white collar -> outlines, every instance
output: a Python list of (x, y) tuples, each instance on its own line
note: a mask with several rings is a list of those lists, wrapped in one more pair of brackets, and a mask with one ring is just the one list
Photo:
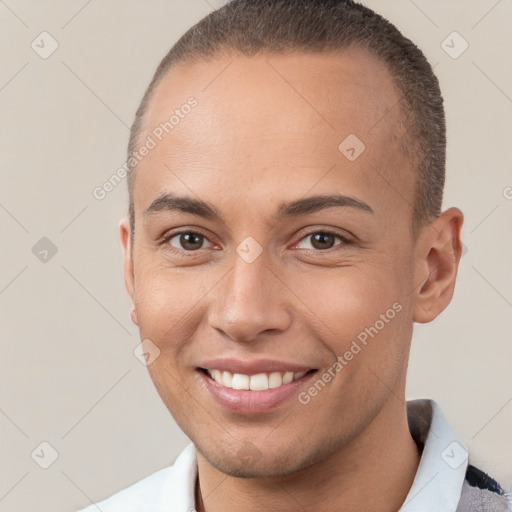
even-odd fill
[[(404, 503), (398, 512), (455, 512), (460, 499), (468, 460), (468, 448), (454, 431), (435, 401), (426, 399), (407, 401), (407, 412), (411, 434), (418, 444), (424, 445), (420, 462), (414, 481)], [(194, 510), (195, 504), (194, 497), (195, 483), (197, 476), (197, 462), (194, 444), (189, 444), (179, 456), (174, 465), (175, 470), (172, 485), (167, 486), (161, 497), (161, 510), (165, 510), (171, 503), (179, 510)]]
[(424, 445), (420, 463), (412, 486), (399, 512), (455, 512), (460, 499), (468, 461), (468, 449), (462, 440), (454, 431), (448, 422), (437, 403), (432, 400), (422, 399), (407, 402), (407, 411), (410, 431), (417, 444)]

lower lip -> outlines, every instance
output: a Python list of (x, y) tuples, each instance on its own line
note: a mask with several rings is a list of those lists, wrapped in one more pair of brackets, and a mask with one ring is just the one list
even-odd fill
[(300, 378), (289, 383), (281, 385), (280, 387), (261, 391), (240, 390), (225, 387), (221, 385), (201, 371), (197, 370), (201, 383), (218, 403), (223, 406), (232, 411), (243, 414), (256, 414), (268, 412), (286, 400), (293, 396), (297, 396), (300, 388), (317, 372), (308, 373)]

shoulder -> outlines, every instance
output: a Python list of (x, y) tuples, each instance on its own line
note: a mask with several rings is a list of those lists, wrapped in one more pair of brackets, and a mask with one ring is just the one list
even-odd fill
[(171, 497), (174, 503), (188, 500), (193, 489), (196, 468), (195, 463), (195, 449), (191, 443), (180, 453), (173, 465), (164, 468), (150, 475), (119, 491), (107, 498), (82, 509), (76, 512), (96, 512), (100, 510), (104, 512), (160, 512), (161, 504), (168, 503)]

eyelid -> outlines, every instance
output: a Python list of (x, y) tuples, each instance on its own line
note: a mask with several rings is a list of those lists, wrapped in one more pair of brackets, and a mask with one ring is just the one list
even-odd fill
[(318, 249), (298, 249), (296, 250), (308, 251), (312, 251), (320, 253), (326, 253), (336, 249), (337, 247), (341, 246), (348, 245), (354, 242), (354, 237), (350, 234), (343, 234), (333, 228), (326, 228), (319, 227), (315, 228), (310, 228), (304, 233), (299, 232), (298, 235), (301, 235), (297, 242), (294, 243), (293, 248), (306, 238), (315, 234), (320, 233), (330, 235), (338, 238), (343, 242), (340, 244), (338, 244), (331, 248), (322, 250)]
[[(291, 246), (294, 247), (308, 237), (318, 233), (327, 234), (338, 238), (343, 242), (328, 249), (296, 249), (303, 251), (311, 251), (321, 253), (326, 253), (336, 249), (339, 246), (344, 246), (349, 245), (355, 241), (353, 235), (346, 232), (348, 234), (343, 234), (333, 228), (324, 228), (320, 227), (304, 228), (296, 235), (301, 237)], [(166, 245), (168, 250), (182, 254), (185, 253), (192, 255), (200, 253), (203, 248), (194, 251), (177, 248), (168, 243), (174, 237), (184, 234), (195, 234), (202, 237), (215, 246), (216, 244), (210, 240), (208, 236), (199, 228), (182, 228), (177, 231), (170, 231), (161, 236), (158, 242), (161, 245)]]
[(173, 238), (180, 235), (187, 234), (193, 234), (198, 235), (202, 237), (210, 243), (215, 246), (216, 244), (210, 240), (208, 236), (199, 228), (182, 228), (177, 231), (172, 230), (167, 232), (161, 236), (158, 240), (158, 244), (162, 246), (166, 245), (166, 249), (171, 251), (183, 254), (184, 253), (192, 255), (199, 253), (203, 248), (193, 251), (182, 249), (177, 248), (168, 243)]

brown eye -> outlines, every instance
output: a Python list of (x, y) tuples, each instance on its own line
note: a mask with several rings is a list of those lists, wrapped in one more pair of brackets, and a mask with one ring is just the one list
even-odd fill
[(206, 239), (204, 236), (199, 233), (194, 232), (190, 231), (191, 232), (185, 232), (177, 233), (168, 239), (169, 244), (177, 249), (188, 251), (194, 251), (203, 248), (203, 244)]
[[(305, 249), (323, 250), (327, 250), (332, 248), (336, 245), (342, 245), (348, 242), (344, 237), (336, 233), (328, 231), (317, 231), (309, 234), (304, 237), (298, 245), (298, 248)], [(300, 244), (310, 239), (309, 246), (299, 247)], [(343, 243), (339, 244), (335, 244), (336, 239), (340, 240)]]

